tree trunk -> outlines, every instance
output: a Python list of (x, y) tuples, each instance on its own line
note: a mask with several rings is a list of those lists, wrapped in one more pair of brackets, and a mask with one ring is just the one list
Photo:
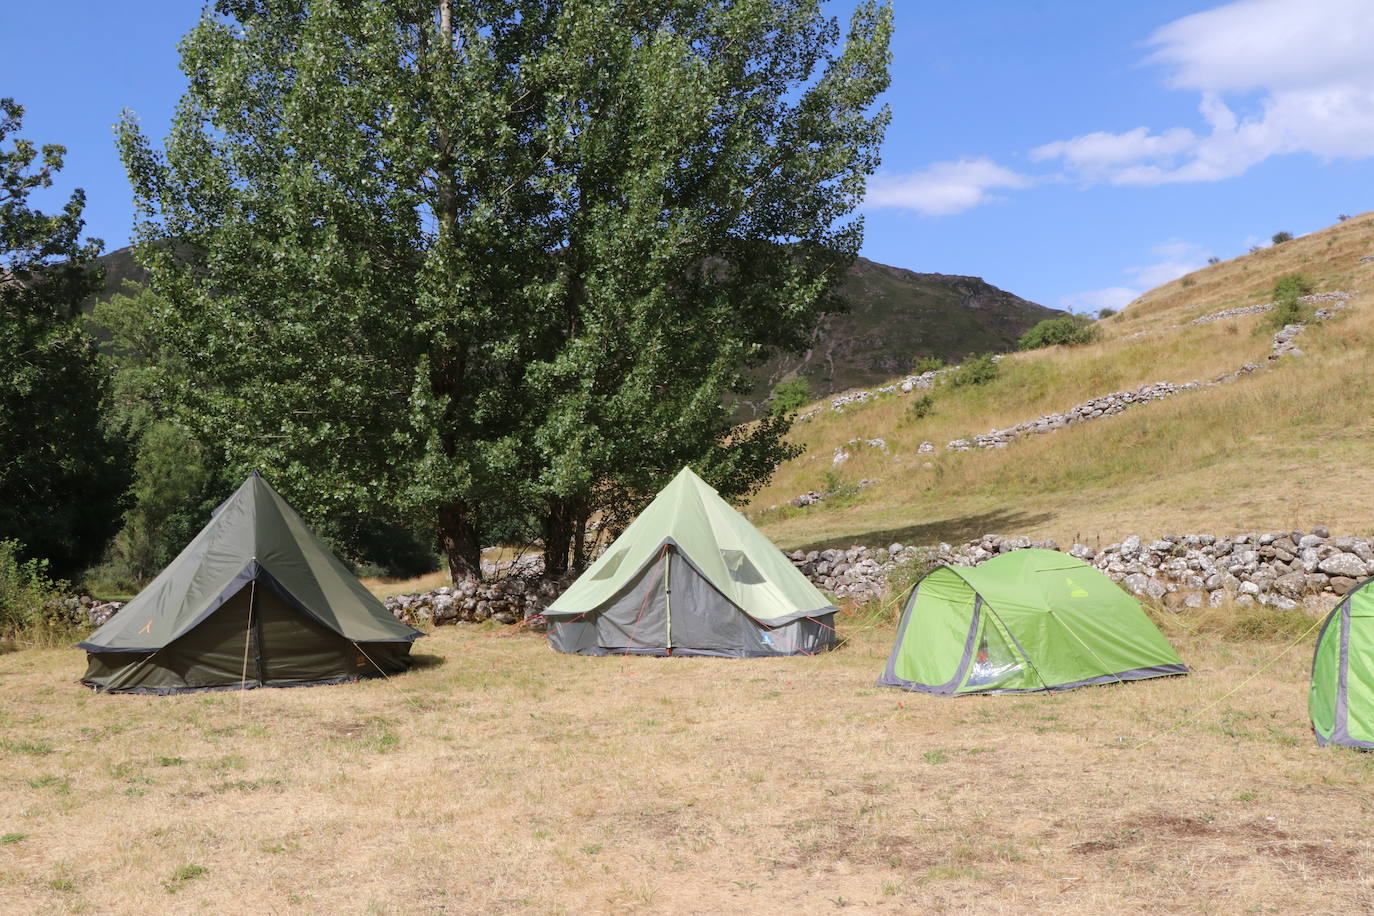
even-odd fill
[(467, 508), (460, 500), (440, 505), (438, 516), (438, 527), (440, 543), (448, 562), (450, 575), (455, 585), (464, 579), (481, 579), (481, 544)]
[(586, 535), (589, 518), (586, 510), (580, 510), (574, 514), (573, 549), (573, 568), (580, 573), (586, 568), (588, 559), (586, 548)]
[(547, 505), (542, 524), (544, 545), (544, 574), (546, 579), (558, 579), (568, 571), (568, 557), (573, 535), (571, 522), (574, 514), (563, 500), (551, 499)]

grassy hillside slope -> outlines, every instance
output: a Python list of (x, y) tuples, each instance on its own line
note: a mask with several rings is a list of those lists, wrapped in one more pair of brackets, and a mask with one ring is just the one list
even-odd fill
[[(807, 453), (784, 466), (752, 503), (751, 516), (784, 547), (950, 541), (990, 532), (1105, 543), (1129, 533), (1262, 530), (1328, 524), (1335, 532), (1368, 534), (1374, 524), (1374, 260), (1374, 212), (1284, 244), (1208, 267), (1148, 292), (1101, 326), (1104, 339), (1087, 347), (1046, 349), (1007, 357), (995, 382), (975, 388), (937, 388), (933, 412), (918, 420), (909, 413), (912, 395), (890, 395), (838, 413), (826, 409), (793, 431)], [(1194, 391), (990, 451), (948, 452), (946, 442), (1066, 409), (1097, 396), (1157, 381), (1205, 381), (1250, 362), (1267, 367), (1230, 384)], [(1217, 311), (1266, 302), (1276, 279), (1300, 271), (1321, 291), (1354, 293), (1346, 310), (1329, 322), (1312, 325), (1297, 341), (1305, 355), (1270, 364), (1269, 314), (1252, 314), (1195, 325), (1190, 320)], [(880, 480), (853, 496), (795, 510), (785, 502), (802, 492), (865, 478)], [(860, 448), (843, 465), (833, 466), (834, 450), (855, 438), (884, 438), (888, 449)], [(923, 441), (935, 443), (935, 454), (916, 453)]]

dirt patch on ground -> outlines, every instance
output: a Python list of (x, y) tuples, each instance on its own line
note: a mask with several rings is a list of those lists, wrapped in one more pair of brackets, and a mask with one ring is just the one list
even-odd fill
[(1330, 843), (1296, 843), (1270, 844), (1259, 847), (1260, 852), (1281, 862), (1287, 870), (1303, 874), (1335, 878), (1350, 878), (1363, 871), (1360, 852), (1356, 849), (1342, 848)]
[(1127, 826), (1147, 832), (1163, 832), (1185, 837), (1199, 837), (1214, 834), (1217, 829), (1209, 818), (1168, 814), (1158, 814), (1143, 818)]

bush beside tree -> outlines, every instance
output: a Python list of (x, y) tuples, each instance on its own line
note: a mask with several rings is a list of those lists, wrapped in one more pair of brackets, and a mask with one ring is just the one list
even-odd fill
[(999, 374), (999, 367), (997, 362), (990, 353), (968, 358), (946, 376), (947, 384), (954, 388), (979, 386), (989, 383), (997, 378)]
[(1078, 316), (1071, 315), (1053, 319), (1047, 319), (1040, 322), (1024, 334), (1018, 341), (1018, 348), (1024, 351), (1050, 346), (1064, 345), (1069, 346), (1085, 344), (1097, 339), (1097, 331), (1093, 326)]

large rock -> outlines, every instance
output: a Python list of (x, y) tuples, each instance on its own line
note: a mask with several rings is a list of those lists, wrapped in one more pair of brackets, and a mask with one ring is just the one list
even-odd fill
[(1353, 554), (1343, 553), (1337, 553), (1321, 560), (1317, 568), (1324, 573), (1359, 579), (1365, 577), (1368, 573), (1368, 568), (1364, 561)]
[(1342, 596), (1346, 594), (1358, 584), (1358, 580), (1342, 576), (1333, 576), (1328, 585), (1337, 596)]
[(1307, 575), (1300, 572), (1291, 572), (1277, 578), (1273, 584), (1274, 589), (1286, 596), (1292, 598), (1299, 598), (1307, 589)]

